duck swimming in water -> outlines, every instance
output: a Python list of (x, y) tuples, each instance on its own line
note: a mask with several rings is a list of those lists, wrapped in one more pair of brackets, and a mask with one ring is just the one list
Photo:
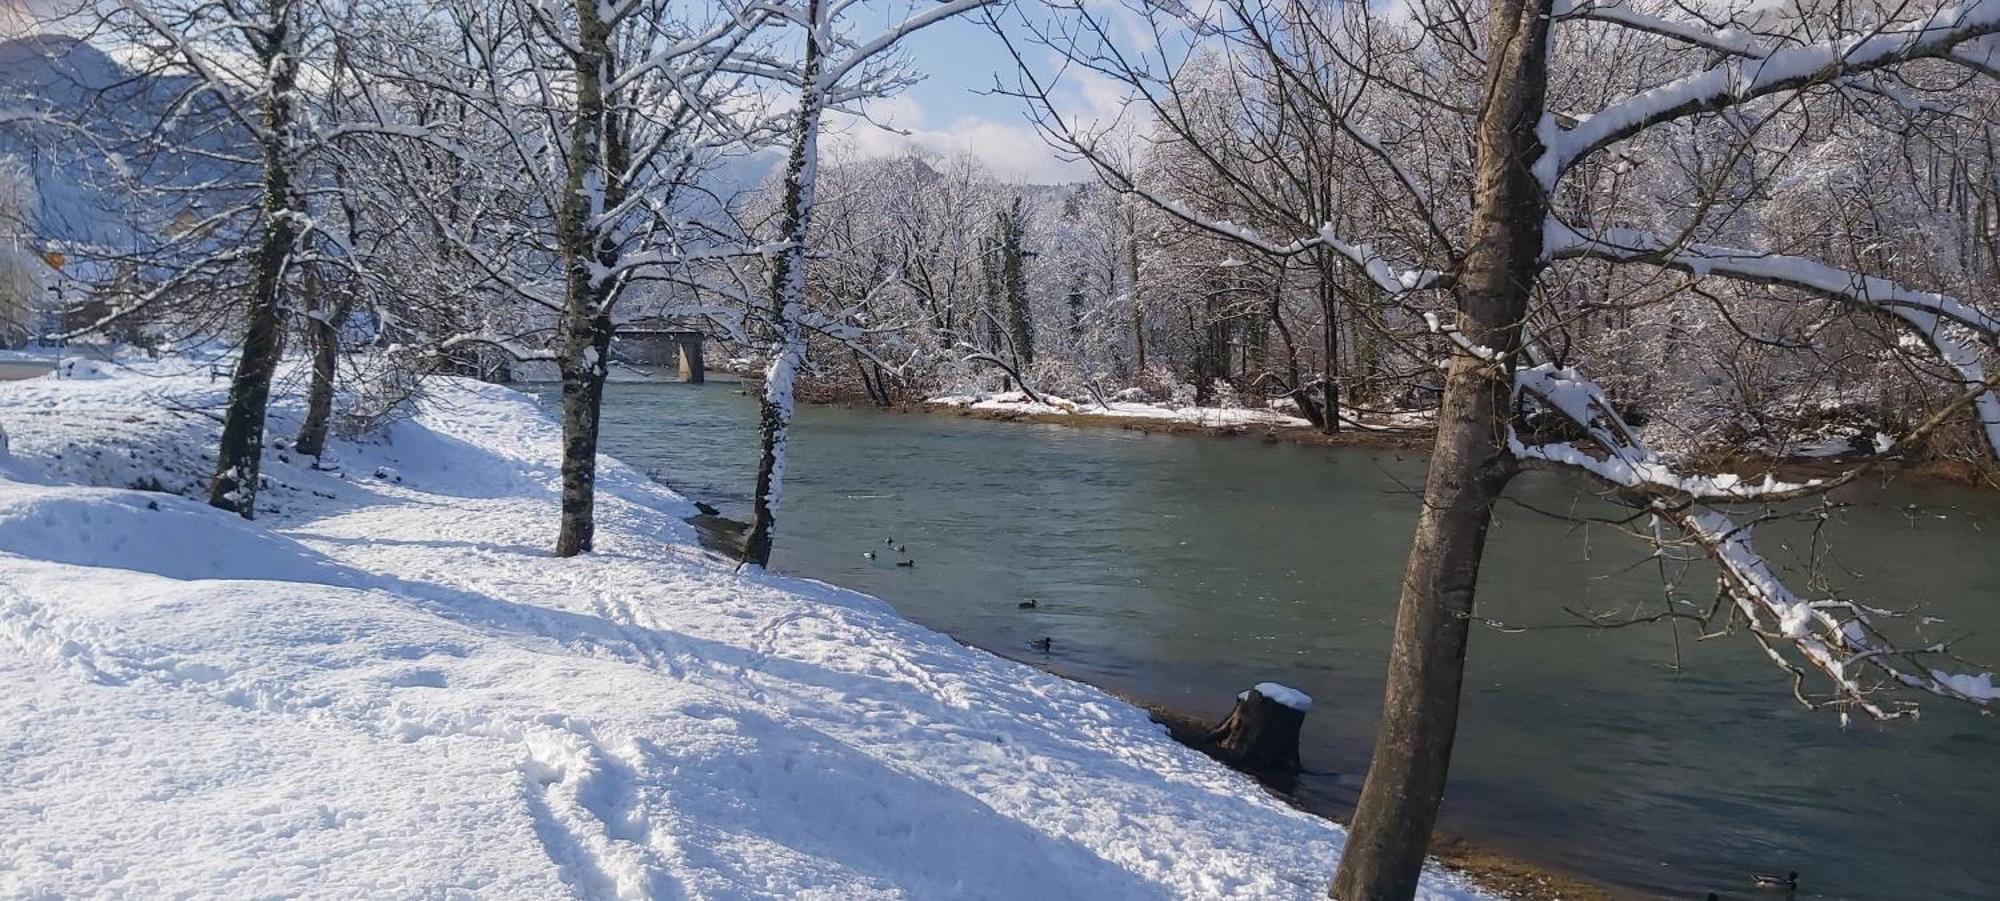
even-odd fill
[(1034, 640), (1030, 643), (1032, 647), (1046, 654), (1052, 650), (1052, 637), (1043, 637)]
[(1799, 875), (1798, 871), (1788, 871), (1784, 877), (1766, 874), (1753, 874), (1752, 880), (1757, 886), (1770, 890), (1783, 890), (1789, 899), (1797, 892)]
[(1019, 609), (1034, 609), (1038, 608), (1040, 604), (1039, 599), (1031, 597), (1022, 601), (1017, 605)]

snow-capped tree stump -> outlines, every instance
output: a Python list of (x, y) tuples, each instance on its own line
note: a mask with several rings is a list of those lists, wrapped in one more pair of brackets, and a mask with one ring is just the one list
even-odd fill
[(1237, 703), (1225, 720), (1206, 735), (1215, 755), (1237, 768), (1253, 772), (1284, 774), (1299, 772), (1301, 765), (1299, 753), (1300, 730), (1312, 700), (1305, 693), (1277, 683), (1264, 682), (1238, 695)]

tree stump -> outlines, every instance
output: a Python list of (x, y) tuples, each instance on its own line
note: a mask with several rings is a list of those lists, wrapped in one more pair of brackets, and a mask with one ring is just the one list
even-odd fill
[(1239, 694), (1236, 704), (1227, 718), (1208, 733), (1206, 738), (1216, 756), (1233, 766), (1251, 772), (1274, 774), (1294, 774), (1302, 768), (1299, 753), (1300, 731), (1312, 699), (1302, 692), (1277, 683), (1265, 682)]

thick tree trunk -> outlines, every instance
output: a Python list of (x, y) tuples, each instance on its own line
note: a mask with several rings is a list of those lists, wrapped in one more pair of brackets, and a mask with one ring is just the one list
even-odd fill
[(343, 300), (335, 303), (325, 317), (311, 319), (309, 329), (313, 354), (312, 368), (308, 390), (306, 415), (295, 441), (295, 448), (301, 455), (317, 457), (323, 453), (330, 422), (336, 383), (340, 330), (348, 314), (349, 304)]
[[(1460, 354), (1450, 367), (1420, 517), (1401, 589), (1383, 711), (1372, 762), (1330, 896), (1351, 901), (1412, 897), (1446, 782), (1458, 714), (1469, 620), (1492, 508), (1516, 468), (1505, 443), (1510, 391), (1485, 362)], [(1536, 129), (1543, 115), (1549, 0), (1500, 0), (1489, 14), (1487, 98), (1477, 126), (1474, 216), (1457, 289), (1461, 328), (1472, 342), (1504, 352), (1516, 352), (1542, 246), (1548, 200), (1530, 169), (1542, 152)]]
[[(800, 97), (785, 183), (783, 232), (787, 247), (772, 260), (771, 310), (779, 344), (767, 369), (760, 405), (760, 454), (753, 499), (753, 520), (745, 542), (744, 564), (767, 567), (774, 542), (776, 513), (782, 493), (786, 450), (795, 401), (795, 380), (807, 352), (802, 325), (808, 243), (818, 167), (818, 143), (822, 96), (811, 88)], [(806, 20), (813, 24), (806, 41), (802, 80), (805, 85), (816, 85), (821, 69), (821, 49), (816, 36), (821, 17), (821, 0), (808, 0)]]
[(240, 358), (232, 377), (215, 470), (207, 497), (211, 505), (236, 512), (247, 519), (254, 517), (271, 384), (282, 353), (283, 281), (296, 236), (288, 143), (293, 125), (290, 98), (296, 73), (296, 56), (290, 52), (289, 23), (280, 20), (267, 32), (260, 52), (271, 75), (270, 90), (261, 103), (265, 134), (260, 138), (263, 172), (261, 231), (254, 266), (249, 315)]

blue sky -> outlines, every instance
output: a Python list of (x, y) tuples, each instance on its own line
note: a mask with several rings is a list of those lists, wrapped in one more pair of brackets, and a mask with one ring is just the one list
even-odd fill
[(1005, 83), (1012, 84), (1014, 65), (1003, 44), (978, 17), (968, 17), (941, 23), (914, 35), (905, 45), (912, 65), (926, 76), (922, 82), (897, 97), (869, 104), (870, 115), (913, 133), (904, 137), (860, 122), (846, 127), (835, 143), (835, 154), (886, 155), (914, 146), (941, 153), (964, 152), (982, 159), (1002, 180), (1041, 183), (1081, 180), (1090, 177), (1086, 166), (1057, 159), (1024, 117), (1021, 101), (991, 93), (997, 73)]
[[(1087, 165), (1058, 159), (1024, 117), (1021, 101), (992, 94), (996, 74), (1012, 85), (1015, 62), (978, 13), (934, 25), (911, 36), (904, 44), (910, 63), (926, 77), (898, 96), (868, 104), (869, 115), (912, 133), (904, 136), (859, 121), (837, 126), (828, 146), (832, 155), (888, 156), (914, 147), (942, 154), (967, 153), (984, 161), (997, 178), (1013, 182), (1052, 183), (1090, 179)], [(36, 13), (70, 0), (0, 0), (0, 37), (4, 37), (13, 23), (33, 21)], [(1079, 109), (1094, 105), (1069, 85), (1063, 90)]]

